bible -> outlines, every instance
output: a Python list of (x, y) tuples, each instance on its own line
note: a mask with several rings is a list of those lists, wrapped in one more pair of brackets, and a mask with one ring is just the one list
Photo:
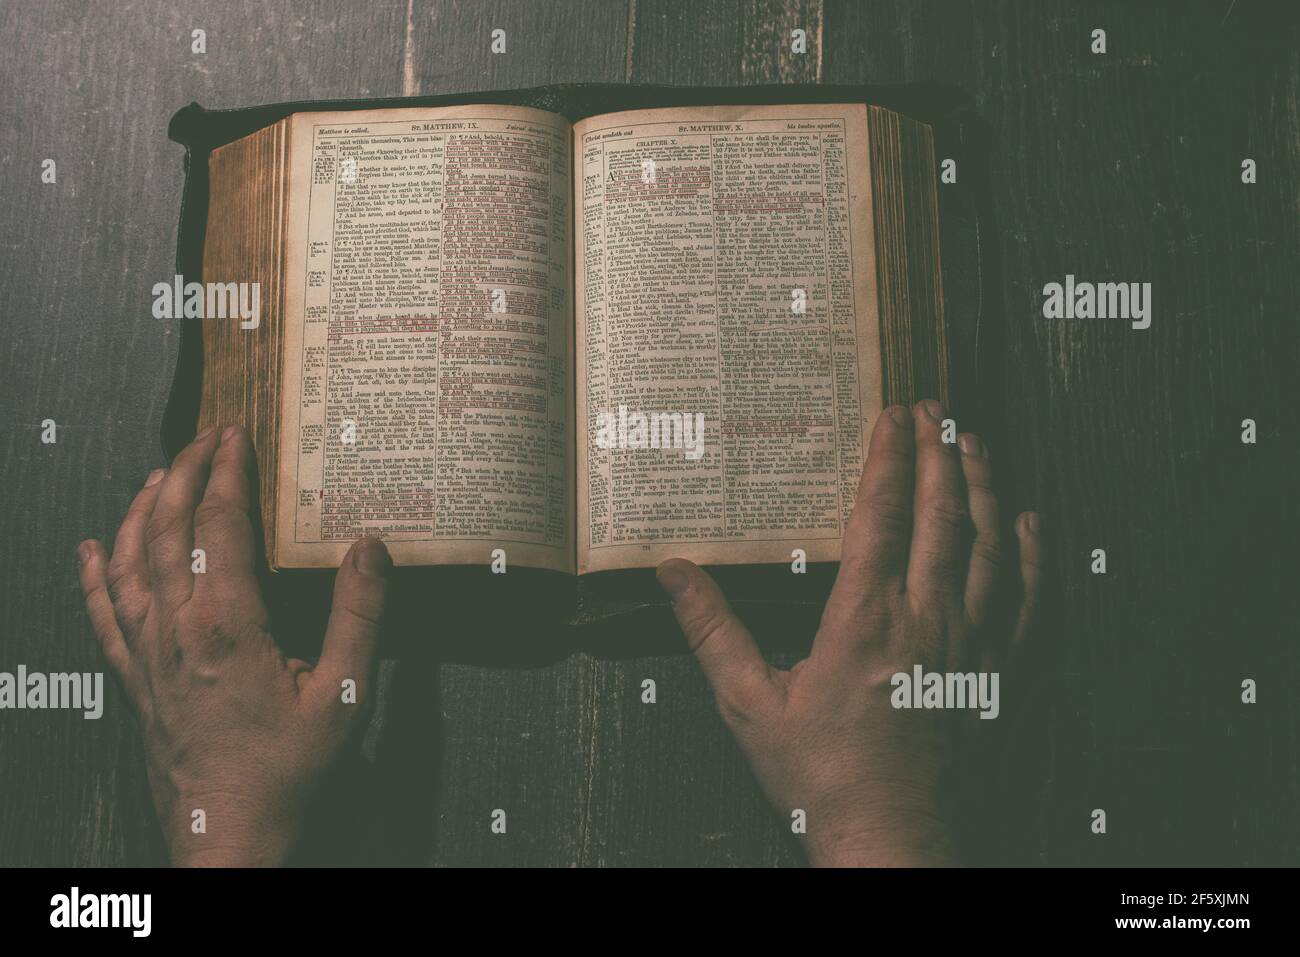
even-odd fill
[(711, 565), (788, 564), (797, 549), (811, 562), (836, 561), (886, 379), (907, 378), (914, 343), (934, 344), (941, 381), (945, 369), (935, 146), (927, 123), (865, 103), (654, 107), (570, 118), (535, 107), (485, 104), (295, 113), (211, 151), (202, 269), (208, 283), (257, 283), (261, 313), (257, 323), (202, 319), (203, 366), (198, 426), (243, 423), (255, 439), (267, 560), (272, 569), (334, 567), (360, 535), (381, 537), (398, 565), (487, 565), (499, 551), (511, 564), (573, 574), (653, 566), (671, 556)]

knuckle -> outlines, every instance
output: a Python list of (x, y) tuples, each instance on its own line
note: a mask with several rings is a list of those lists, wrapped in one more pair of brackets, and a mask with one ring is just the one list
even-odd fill
[(354, 624), (368, 628), (380, 628), (382, 624), (382, 605), (378, 602), (354, 600), (340, 609), (345, 618)]
[(692, 650), (697, 651), (708, 643), (726, 628), (727, 620), (725, 616), (715, 611), (707, 611), (693, 618), (690, 623), (689, 632), (693, 637)]
[(758, 721), (758, 713), (751, 695), (745, 692), (743, 684), (732, 683), (713, 687), (715, 708), (726, 725), (735, 732), (740, 733), (752, 726)]
[(182, 531), (186, 523), (185, 517), (178, 511), (155, 511), (151, 516), (146, 527), (146, 541), (149, 547), (157, 546), (162, 540), (173, 537)]
[(729, 728), (738, 729), (745, 727), (751, 722), (750, 713), (741, 701), (739, 701), (734, 693), (724, 693), (719, 691), (714, 694), (716, 708), (723, 721)]
[(143, 590), (144, 583), (142, 577), (135, 571), (128, 567), (119, 566), (115, 567), (110, 566), (107, 578), (107, 588), (110, 599), (115, 603), (130, 600), (137, 593)]
[(147, 581), (141, 576), (132, 572), (127, 572), (109, 579), (107, 591), (113, 611), (120, 626), (125, 632), (132, 634), (139, 630), (147, 615), (151, 602), (150, 590)]
[(938, 545), (933, 545), (914, 550), (914, 558), (922, 573), (918, 578), (923, 590), (929, 593), (941, 592), (955, 594), (967, 563), (967, 555), (962, 549)]
[(888, 632), (895, 603), (879, 589), (856, 586), (842, 589), (837, 585), (823, 611), (819, 625), (819, 632), (834, 629), (862, 643), (871, 637)]
[(996, 567), (1001, 565), (1003, 558), (1003, 554), (1000, 544), (994, 539), (982, 537), (977, 537), (972, 544), (972, 554), (974, 558)]
[(879, 529), (889, 532), (901, 532), (910, 530), (912, 521), (912, 508), (910, 498), (896, 493), (875, 493), (865, 497), (864, 504), (868, 514)]
[[(97, 583), (84, 592), (84, 605), (96, 635), (102, 640), (105, 635), (107, 625), (112, 616), (111, 605), (111, 600), (104, 585)], [(109, 609), (105, 613), (105, 603)]]
[(839, 576), (837, 576), (837, 586), (843, 589), (862, 602), (876, 592), (875, 583), (882, 579), (886, 571), (884, 556), (874, 553), (855, 552), (841, 557)]
[(181, 635), (186, 643), (208, 647), (219, 647), (232, 644), (236, 636), (228, 621), (221, 605), (199, 600), (192, 600), (186, 604), (183, 616), (179, 622)]
[(228, 503), (221, 499), (212, 497), (205, 497), (194, 512), (195, 528), (223, 528), (232, 524), (236, 516), (236, 510)]
[(922, 511), (928, 521), (945, 530), (961, 530), (966, 528), (970, 521), (970, 512), (968, 504), (960, 498), (951, 494), (942, 494), (933, 497), (924, 504)]

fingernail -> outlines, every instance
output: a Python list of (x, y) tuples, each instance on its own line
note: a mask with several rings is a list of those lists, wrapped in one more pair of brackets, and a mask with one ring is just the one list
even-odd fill
[(222, 433), (221, 439), (223, 443), (234, 439), (239, 434), (239, 427), (233, 425), (227, 427)]
[(195, 437), (195, 442), (204, 440), (214, 432), (214, 427), (209, 426), (198, 433)]
[(656, 574), (659, 583), (674, 601), (686, 591), (689, 585), (689, 580), (685, 573), (678, 567), (674, 565), (667, 565), (658, 567)]
[(963, 453), (971, 456), (980, 457), (984, 456), (984, 450), (981, 441), (977, 436), (969, 434), (964, 434), (959, 436), (958, 443)]
[(1038, 534), (1040, 530), (1040, 516), (1037, 512), (1032, 512), (1027, 515), (1025, 522), (1026, 526), (1031, 533)]
[(76, 555), (77, 553), (78, 564), (83, 566), (89, 562), (93, 553), (93, 549), (89, 540), (78, 544)]
[(358, 571), (366, 575), (374, 577), (383, 577), (391, 566), (391, 559), (386, 549), (378, 539), (368, 538), (354, 551), (354, 564)]
[(165, 469), (153, 469), (146, 478), (145, 487), (149, 487), (155, 485), (162, 479), (165, 474)]
[(942, 406), (936, 400), (928, 399), (922, 403), (926, 412), (934, 421), (938, 422), (942, 419), (943, 411)]
[(910, 429), (913, 425), (913, 419), (910, 410), (902, 406), (892, 406), (886, 410), (892, 420), (897, 424), (902, 427)]

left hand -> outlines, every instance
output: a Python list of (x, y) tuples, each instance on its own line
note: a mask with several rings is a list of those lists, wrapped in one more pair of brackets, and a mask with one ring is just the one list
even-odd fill
[[(207, 429), (176, 457), (171, 470), (152, 473), (130, 507), (117, 536), (111, 560), (102, 542), (90, 539), (79, 546), (80, 579), (89, 615), (106, 658), (124, 685), (140, 717), (154, 803), (175, 864), (282, 864), (296, 838), (303, 809), (312, 789), (339, 754), (368, 702), (391, 561), (383, 544), (374, 538), (356, 541), (340, 567), (319, 663), (284, 658), (268, 629), (269, 619), (255, 572), (258, 542), (252, 518), (257, 474), (252, 443), (243, 428)], [(192, 571), (193, 550), (205, 551), (206, 571)], [(355, 704), (345, 701), (344, 684), (355, 681)]]

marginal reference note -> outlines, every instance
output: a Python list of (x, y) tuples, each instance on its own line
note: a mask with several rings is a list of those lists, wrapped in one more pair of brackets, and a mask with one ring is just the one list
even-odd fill
[[(853, 504), (870, 422), (880, 410), (880, 367), (865, 115), (863, 106), (770, 106), (639, 111), (591, 118), (575, 126), (579, 572), (654, 564), (676, 555), (701, 563), (789, 562), (792, 548), (801, 547), (811, 561), (838, 559), (843, 527)], [(704, 413), (705, 454), (696, 461), (655, 451), (607, 451), (592, 442), (597, 414), (620, 407)]]

